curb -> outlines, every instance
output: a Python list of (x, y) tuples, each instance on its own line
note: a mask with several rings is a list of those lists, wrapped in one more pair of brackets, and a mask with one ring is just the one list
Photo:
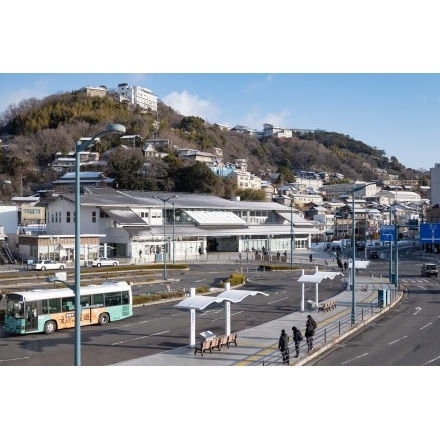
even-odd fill
[(295, 364), (289, 366), (306, 366), (311, 361), (324, 353), (337, 344), (341, 341), (352, 335), (362, 328), (389, 311), (391, 309), (398, 305), (402, 301), (403, 297), (403, 292), (399, 292), (399, 298), (397, 299), (391, 304), (385, 307), (379, 312), (354, 327), (346, 333), (337, 337), (332, 341), (324, 345), (320, 348), (312, 353), (302, 360)]

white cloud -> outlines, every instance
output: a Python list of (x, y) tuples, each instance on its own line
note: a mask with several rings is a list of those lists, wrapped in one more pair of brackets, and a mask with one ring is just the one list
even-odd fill
[(176, 92), (172, 92), (163, 98), (163, 102), (179, 113), (184, 116), (197, 116), (202, 118), (206, 121), (212, 123), (218, 122), (217, 120), (220, 110), (213, 104), (207, 100), (202, 99), (197, 96), (192, 94), (185, 90), (180, 93)]
[(268, 113), (261, 117), (253, 112), (248, 113), (245, 117), (245, 121), (244, 125), (257, 130), (262, 130), (265, 123), (272, 124), (272, 125), (287, 128), (294, 128), (286, 125), (291, 124), (287, 122), (290, 115), (290, 110), (284, 110), (277, 114), (273, 113)]

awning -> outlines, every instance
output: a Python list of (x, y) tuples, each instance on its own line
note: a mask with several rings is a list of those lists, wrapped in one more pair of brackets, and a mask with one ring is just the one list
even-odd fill
[(306, 282), (319, 283), (324, 279), (331, 278), (329, 279), (334, 279), (336, 276), (341, 275), (343, 276), (345, 274), (338, 272), (320, 272), (318, 271), (311, 275), (303, 275), (296, 281), (301, 282)]
[(215, 211), (193, 210), (184, 210), (185, 213), (193, 219), (201, 226), (245, 226), (247, 223), (235, 214), (229, 211)]
[(109, 209), (101, 208), (105, 213), (120, 225), (142, 225), (147, 226), (149, 225), (140, 218), (135, 212), (130, 209)]
[(192, 296), (185, 299), (178, 303), (175, 307), (179, 308), (200, 310), (204, 309), (211, 304), (216, 303), (220, 303), (224, 301), (230, 301), (236, 303), (242, 301), (245, 297), (249, 296), (254, 296), (260, 294), (268, 296), (269, 294), (260, 291), (238, 290), (226, 290), (220, 294), (216, 297), (198, 296)]

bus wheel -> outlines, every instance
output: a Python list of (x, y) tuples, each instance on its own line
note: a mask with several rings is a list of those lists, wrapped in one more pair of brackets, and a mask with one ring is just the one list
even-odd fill
[(44, 326), (44, 332), (47, 334), (51, 334), (55, 332), (56, 330), (56, 323), (53, 321), (47, 321)]
[(110, 319), (109, 320), (109, 315), (106, 313), (102, 313), (99, 317), (99, 324), (101, 325), (105, 325), (109, 323)]

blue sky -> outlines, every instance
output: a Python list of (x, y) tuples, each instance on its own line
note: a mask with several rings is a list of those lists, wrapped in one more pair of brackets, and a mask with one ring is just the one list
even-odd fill
[[(124, 3), (124, 12), (110, 7), (101, 9), (92, 26), (84, 22), (84, 11), (89, 10), (89, 2), (79, 0), (60, 21), (40, 11), (51, 7), (50, 0), (24, 1), (1, 5), (4, 17), (20, 16), (20, 29), (26, 29), (26, 38), (14, 38), (2, 46), (0, 73), (0, 112), (24, 99), (41, 98), (60, 91), (72, 91), (88, 85), (105, 85), (111, 89), (123, 82), (146, 87), (181, 114), (199, 116), (210, 122), (231, 125), (245, 125), (260, 130), (265, 122), (290, 128), (322, 129), (342, 133), (384, 151), (387, 157), (395, 156), (406, 167), (428, 170), (436, 164), (440, 132), (440, 60), (436, 55), (440, 38), (435, 2), (421, 1), (418, 8), (408, 1), (400, 3), (372, 0), (367, 3), (344, 0), (303, 2), (276, 0), (270, 4), (270, 13), (266, 1), (254, 0), (250, 9), (248, 2), (213, 2), (201, 8), (198, 0), (157, 2), (145, 5), (129, 0)], [(17, 35), (17, 20), (6, 20), (2, 25), (2, 35)], [(134, 18), (145, 17), (142, 27)], [(115, 73), (124, 69), (135, 73)]]
[(4, 111), (8, 105), (17, 104), (23, 99), (44, 97), (62, 91), (69, 92), (88, 85), (94, 86), (105, 85), (111, 89), (124, 82), (149, 88), (160, 99), (183, 115), (199, 116), (208, 121), (233, 126), (244, 125), (261, 131), (265, 122), (289, 128), (321, 129), (342, 133), (384, 151), (387, 157), (396, 156), (401, 163), (407, 167), (429, 170), (440, 158), (436, 158), (440, 137), (440, 74), (364, 74), (356, 73), (346, 74), (330, 73), (302, 74), (256, 73), (204, 73), (200, 74), (160, 73), (131, 74), (117, 73), (72, 74), (64, 73), (57, 74), (31, 73), (13, 74), (1, 73), (0, 78), (0, 112)]

